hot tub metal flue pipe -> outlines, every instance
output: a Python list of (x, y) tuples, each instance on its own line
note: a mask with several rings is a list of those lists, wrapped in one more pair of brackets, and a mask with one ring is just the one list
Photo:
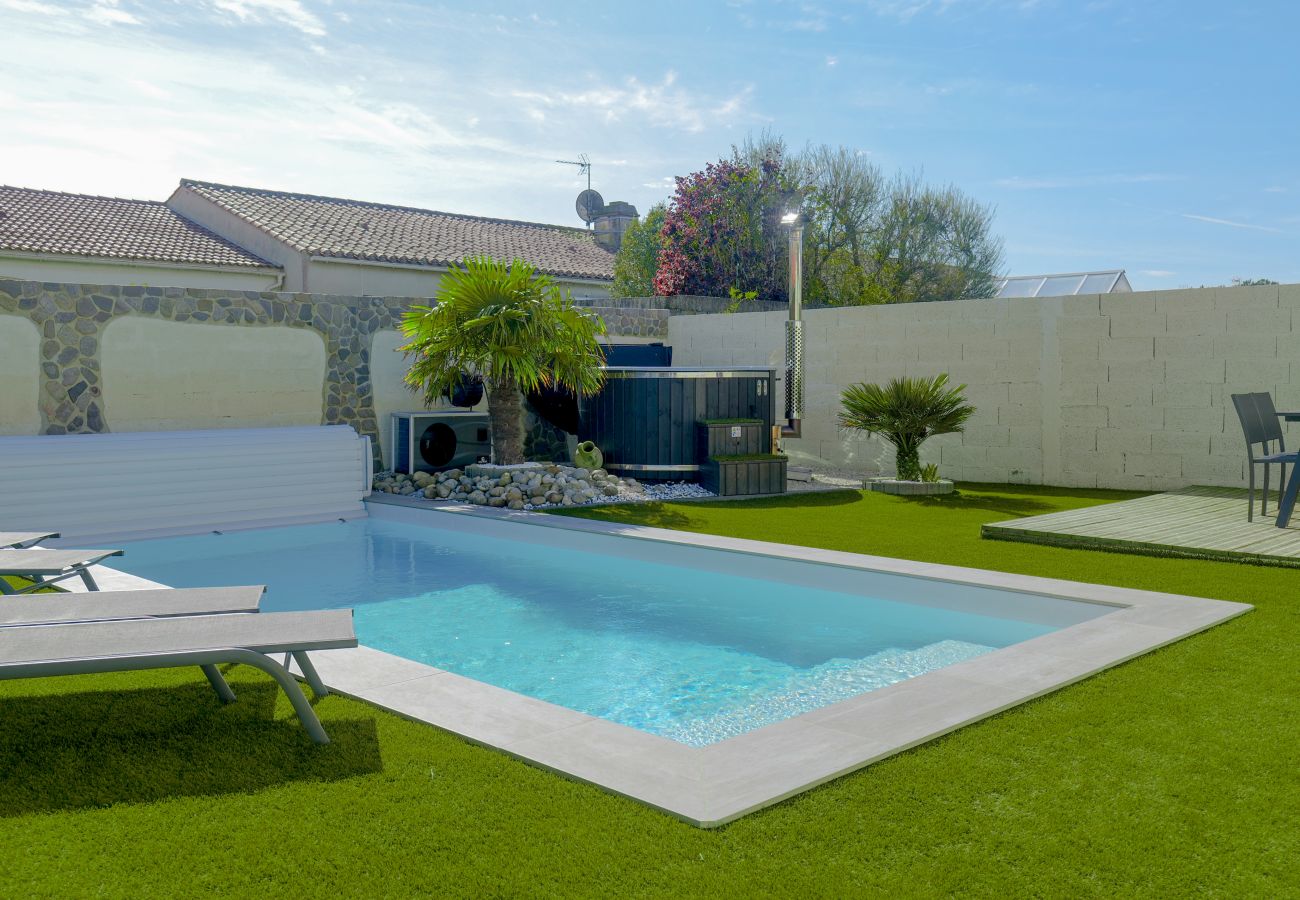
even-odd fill
[(780, 428), (782, 437), (799, 438), (801, 434), (801, 422), (803, 415), (804, 370), (803, 366), (804, 344), (802, 313), (802, 251), (803, 223), (797, 220), (790, 225), (789, 244), (789, 318), (786, 323), (785, 346), (785, 416), (787, 423)]

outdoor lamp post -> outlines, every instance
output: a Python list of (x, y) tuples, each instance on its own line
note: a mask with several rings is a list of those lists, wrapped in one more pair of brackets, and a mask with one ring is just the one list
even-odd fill
[(801, 435), (801, 420), (803, 416), (803, 350), (802, 293), (802, 263), (803, 223), (800, 213), (796, 210), (787, 212), (781, 217), (781, 224), (789, 228), (789, 280), (788, 284), (789, 318), (786, 324), (785, 363), (785, 417), (788, 421), (781, 429), (781, 436), (797, 438)]

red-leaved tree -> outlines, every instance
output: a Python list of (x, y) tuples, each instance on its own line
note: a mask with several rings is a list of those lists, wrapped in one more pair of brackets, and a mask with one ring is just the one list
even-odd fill
[(787, 300), (787, 236), (779, 221), (784, 212), (797, 204), (798, 191), (793, 179), (784, 169), (780, 157), (766, 157), (754, 163), (733, 159), (708, 164), (704, 170), (676, 179), (676, 190), (670, 201), (661, 234), (662, 243), (653, 287), (658, 295), (693, 294), (724, 297), (752, 293), (760, 300)]

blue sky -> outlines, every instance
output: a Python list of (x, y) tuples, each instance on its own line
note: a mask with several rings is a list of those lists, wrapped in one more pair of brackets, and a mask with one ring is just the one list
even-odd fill
[(797, 147), (809, 141), (851, 146), (888, 170), (919, 170), (995, 206), (1011, 274), (1124, 267), (1138, 290), (1227, 282), (1237, 276), (1300, 282), (1300, 10), (1286, 3), (867, 0), (840, 3), (720, 2), (452, 4), (332, 0), (0, 0), (0, 183), (161, 199), (184, 177), (574, 225), (573, 198), (583, 182), (554, 159), (590, 154), (597, 190), (645, 208), (669, 195), (672, 177), (700, 168), (752, 132), (770, 129)]

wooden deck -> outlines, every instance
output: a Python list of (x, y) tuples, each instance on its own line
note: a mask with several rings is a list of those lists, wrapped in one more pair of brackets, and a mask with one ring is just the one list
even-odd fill
[(1259, 516), (1257, 494), (1255, 521), (1246, 521), (1246, 491), (1235, 488), (1194, 487), (1131, 500), (984, 525), (981, 533), (986, 538), (1143, 554), (1213, 559), (1269, 565), (1300, 567), (1300, 513), (1286, 530), (1275, 528), (1276, 493), (1270, 499), (1268, 517)]

